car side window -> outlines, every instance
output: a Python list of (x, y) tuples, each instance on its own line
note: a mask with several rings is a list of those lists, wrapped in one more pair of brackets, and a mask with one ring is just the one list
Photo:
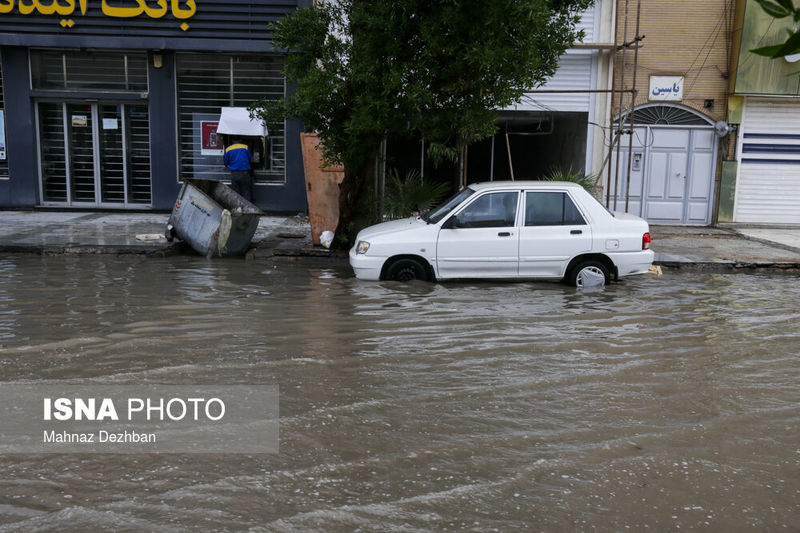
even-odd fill
[(527, 192), (526, 197), (525, 226), (574, 225), (586, 225), (585, 220), (569, 196), (562, 192)]
[(518, 192), (498, 192), (483, 195), (474, 201), (457, 215), (458, 227), (467, 228), (506, 227), (514, 226), (516, 217)]

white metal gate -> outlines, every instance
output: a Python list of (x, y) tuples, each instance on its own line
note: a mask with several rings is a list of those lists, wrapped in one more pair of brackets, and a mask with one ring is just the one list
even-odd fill
[[(711, 222), (714, 191), (714, 177), (717, 152), (717, 139), (712, 126), (687, 126), (647, 125), (634, 128), (630, 181), (627, 211), (642, 217), (654, 224), (707, 225)], [(611, 196), (610, 210), (626, 211), (627, 178), (629, 135), (623, 135), (620, 140), (619, 175), (618, 182), (615, 186), (616, 151), (612, 157), (612, 168), (610, 188)]]
[(786, 99), (774, 100), (747, 98), (739, 138), (740, 165), (737, 179), (734, 209), (734, 222), (790, 223), (800, 223), (800, 99)]

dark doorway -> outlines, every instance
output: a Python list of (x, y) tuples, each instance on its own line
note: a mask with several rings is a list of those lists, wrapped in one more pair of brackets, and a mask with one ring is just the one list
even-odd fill
[(468, 162), (468, 182), (510, 180), (509, 147), (515, 180), (533, 180), (542, 178), (554, 169), (584, 171), (586, 163), (586, 152), (588, 121), (588, 113), (566, 112), (521, 111), (501, 113), (497, 132), (494, 137), (470, 146)]

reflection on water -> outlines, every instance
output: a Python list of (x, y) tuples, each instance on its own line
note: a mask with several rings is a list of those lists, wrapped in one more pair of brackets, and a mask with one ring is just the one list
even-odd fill
[(564, 530), (683, 529), (709, 526), (719, 530), (795, 528), (800, 521), (800, 367), (797, 363), (800, 286), (792, 277), (686, 274), (636, 278), (599, 290), (581, 292), (556, 283), (465, 283), (396, 285), (355, 281), (346, 268), (219, 260), (20, 256), (0, 259), (0, 370), (4, 381), (34, 382), (66, 379), (77, 383), (278, 384), (281, 391), (281, 454), (258, 456), (128, 455), (0, 456), (0, 530), (36, 531), (104, 528), (163, 531), (192, 528), (284, 531), (377, 529)]

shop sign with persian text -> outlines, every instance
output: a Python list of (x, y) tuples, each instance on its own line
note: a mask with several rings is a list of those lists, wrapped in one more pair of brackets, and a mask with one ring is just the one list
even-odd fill
[(683, 98), (684, 84), (684, 76), (650, 76), (650, 80), (648, 98), (651, 101), (681, 101)]

